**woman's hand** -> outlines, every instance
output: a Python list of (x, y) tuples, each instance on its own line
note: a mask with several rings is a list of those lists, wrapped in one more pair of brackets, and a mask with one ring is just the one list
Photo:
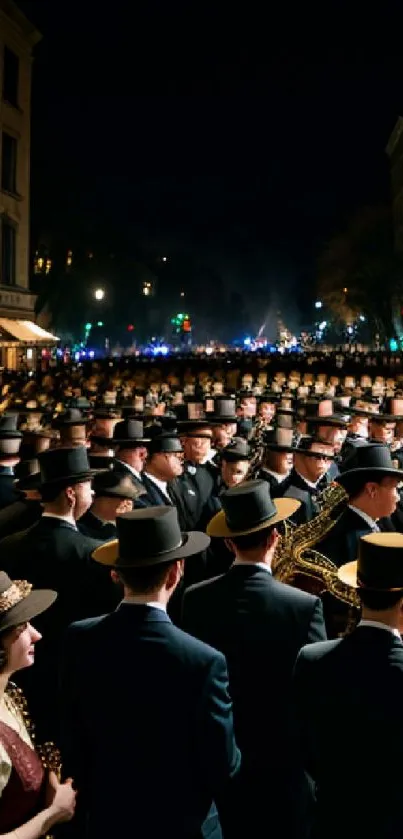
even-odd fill
[(58, 823), (70, 821), (73, 817), (75, 812), (76, 798), (77, 793), (72, 786), (72, 778), (68, 779), (63, 783), (59, 783), (54, 772), (50, 772), (48, 778), (47, 802), (53, 823)]

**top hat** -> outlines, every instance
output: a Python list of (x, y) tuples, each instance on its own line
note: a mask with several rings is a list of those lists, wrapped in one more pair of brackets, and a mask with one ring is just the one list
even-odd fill
[(150, 427), (149, 432), (152, 439), (147, 446), (148, 451), (151, 456), (155, 454), (164, 453), (168, 454), (171, 453), (183, 453), (183, 448), (180, 440), (176, 434), (164, 432), (159, 429), (154, 427)]
[(12, 581), (5, 572), (0, 572), (0, 633), (28, 622), (51, 606), (56, 599), (57, 593), (54, 591), (43, 589), (32, 591), (32, 585), (26, 581)]
[(226, 462), (231, 462), (246, 461), (250, 459), (251, 455), (250, 447), (245, 439), (240, 437), (234, 437), (222, 450), (220, 454), (222, 460)]
[(335, 459), (334, 453), (330, 453), (312, 450), (312, 445), (317, 443), (323, 446), (331, 446), (327, 443), (317, 439), (312, 435), (302, 435), (299, 439), (293, 453), (309, 457), (318, 458), (326, 457), (329, 461)]
[(74, 484), (89, 480), (93, 477), (94, 473), (89, 464), (87, 450), (84, 446), (67, 448), (62, 447), (48, 450), (44, 452), (39, 456), (39, 460), (41, 473), (41, 487), (60, 483), (65, 485)]
[(265, 430), (263, 434), (263, 442), (266, 448), (270, 450), (288, 453), (292, 453), (296, 450), (298, 438), (293, 428), (285, 428), (280, 425), (276, 425), (275, 427)]
[[(93, 489), (96, 497), (104, 497), (130, 499), (137, 499), (139, 496), (139, 492), (129, 475), (124, 475), (111, 469), (103, 470), (94, 476), (93, 481)], [(146, 494), (146, 490), (140, 490), (140, 494)]]
[(53, 427), (59, 429), (66, 426), (78, 426), (85, 425), (89, 422), (88, 418), (83, 416), (82, 412), (77, 408), (68, 408), (67, 410), (62, 412), (58, 416), (53, 422)]
[(22, 433), (18, 430), (17, 426), (18, 420), (18, 414), (10, 414), (3, 414), (0, 418), (0, 440), (9, 439), (18, 439), (22, 438)]
[(212, 430), (209, 422), (205, 420), (189, 420), (178, 422), (178, 434), (182, 436), (191, 437), (212, 438)]
[(199, 553), (205, 550), (210, 543), (209, 537), (200, 532), (194, 532), (182, 533), (179, 526), (177, 510), (172, 506), (159, 506), (135, 510), (116, 518), (117, 534), (118, 538), (97, 548), (92, 555), (94, 559), (104, 565), (123, 569), (133, 567), (147, 567), (185, 558)]
[(144, 426), (143, 421), (132, 418), (128, 418), (119, 422), (115, 425), (112, 438), (107, 443), (112, 447), (121, 446), (119, 447), (133, 448), (144, 445), (145, 443), (149, 442), (149, 438), (144, 438)]
[(17, 489), (22, 490), (36, 489), (40, 486), (41, 480), (39, 461), (36, 457), (31, 459), (21, 461), (16, 466), (14, 471), (15, 479), (15, 485)]
[(403, 534), (393, 532), (372, 533), (360, 538), (358, 549), (358, 560), (342, 565), (338, 570), (338, 577), (344, 583), (354, 588), (382, 592), (403, 592)]
[(337, 482), (341, 484), (347, 491), (356, 478), (362, 476), (363, 482), (370, 481), (372, 476), (375, 480), (379, 480), (385, 477), (393, 477), (399, 480), (403, 480), (403, 471), (394, 467), (393, 462), (389, 448), (385, 445), (381, 444), (367, 444), (352, 448), (351, 455), (344, 461), (344, 470), (341, 474), (337, 476)]
[(279, 498), (273, 501), (271, 497), (268, 482), (261, 480), (253, 480), (244, 482), (223, 492), (220, 497), (223, 509), (212, 518), (207, 527), (207, 532), (209, 536), (225, 538), (233, 536), (240, 536), (250, 534), (269, 527), (288, 518), (300, 507), (300, 501), (292, 498)]
[(208, 419), (215, 424), (236, 423), (238, 418), (236, 414), (236, 403), (235, 399), (223, 398), (219, 398), (214, 400), (214, 409), (212, 413), (208, 415)]

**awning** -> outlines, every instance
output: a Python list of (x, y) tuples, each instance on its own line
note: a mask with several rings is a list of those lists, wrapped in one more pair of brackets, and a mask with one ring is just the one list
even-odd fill
[(26, 320), (0, 318), (0, 344), (5, 342), (16, 341), (32, 344), (43, 344), (48, 345), (61, 340), (45, 330), (33, 322)]

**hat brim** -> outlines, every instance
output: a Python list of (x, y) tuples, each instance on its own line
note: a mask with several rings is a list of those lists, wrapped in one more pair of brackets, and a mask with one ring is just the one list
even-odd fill
[(266, 443), (265, 448), (270, 451), (275, 451), (283, 453), (288, 453), (293, 454), (298, 450), (296, 447), (283, 445), (274, 443)]
[(374, 591), (382, 593), (395, 592), (401, 591), (403, 595), (403, 587), (383, 588), (371, 587), (359, 584), (357, 579), (358, 567), (358, 559), (345, 564), (340, 567), (337, 572), (337, 576), (340, 581), (346, 585), (358, 591), (362, 590), (365, 591)]
[(116, 438), (112, 438), (109, 442), (109, 438), (105, 438), (108, 439), (108, 447), (111, 448), (119, 447), (133, 448), (140, 447), (152, 441), (150, 438), (134, 438), (118, 440)]
[(296, 512), (302, 504), (299, 500), (291, 498), (279, 498), (272, 501), (277, 510), (276, 514), (253, 527), (235, 531), (230, 529), (227, 524), (223, 509), (212, 518), (207, 527), (207, 534), (211, 537), (225, 538), (235, 536), (241, 536), (254, 533), (272, 526), (288, 518)]
[(344, 429), (348, 428), (349, 420), (343, 420), (335, 418), (329, 417), (320, 417), (308, 418), (304, 417), (305, 421), (311, 424), (325, 427), (329, 427), (340, 428)]
[(184, 559), (190, 556), (196, 555), (204, 551), (210, 545), (210, 537), (203, 533), (196, 531), (191, 531), (186, 533), (182, 533), (182, 542), (180, 546), (174, 550), (154, 556), (141, 558), (137, 557), (131, 560), (120, 561), (119, 552), (119, 542), (117, 539), (106, 543), (96, 548), (92, 555), (93, 560), (101, 564), (113, 568), (122, 569), (126, 568), (145, 567), (166, 563), (175, 560)]
[(22, 491), (27, 490), (31, 490), (38, 489), (41, 484), (41, 476), (39, 471), (23, 478), (15, 480), (14, 484), (15, 488)]
[(403, 480), (403, 470), (399, 469), (376, 467), (368, 467), (364, 468), (358, 468), (349, 470), (344, 473), (340, 473), (337, 477), (337, 482), (346, 489), (348, 489), (349, 483), (357, 477), (374, 474), (379, 477), (390, 477)]
[(226, 415), (222, 416), (211, 416), (209, 419), (210, 424), (214, 425), (233, 424), (237, 424), (239, 417), (237, 416), (231, 416)]
[(55, 601), (57, 597), (57, 592), (46, 589), (32, 590), (24, 599), (14, 606), (4, 614), (4, 619), (0, 621), (0, 633), (24, 623), (28, 622), (48, 609)]

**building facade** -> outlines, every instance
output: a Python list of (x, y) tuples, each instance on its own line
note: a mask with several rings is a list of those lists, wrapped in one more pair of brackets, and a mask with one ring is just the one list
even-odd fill
[(33, 51), (41, 36), (12, 0), (0, 0), (0, 365), (12, 368), (18, 367), (25, 352), (29, 360), (34, 360), (39, 346), (44, 346), (53, 336), (41, 335), (42, 340), (38, 341), (38, 331), (35, 327), (35, 296), (29, 289), (30, 233), (30, 146), (31, 124), (31, 86)]

